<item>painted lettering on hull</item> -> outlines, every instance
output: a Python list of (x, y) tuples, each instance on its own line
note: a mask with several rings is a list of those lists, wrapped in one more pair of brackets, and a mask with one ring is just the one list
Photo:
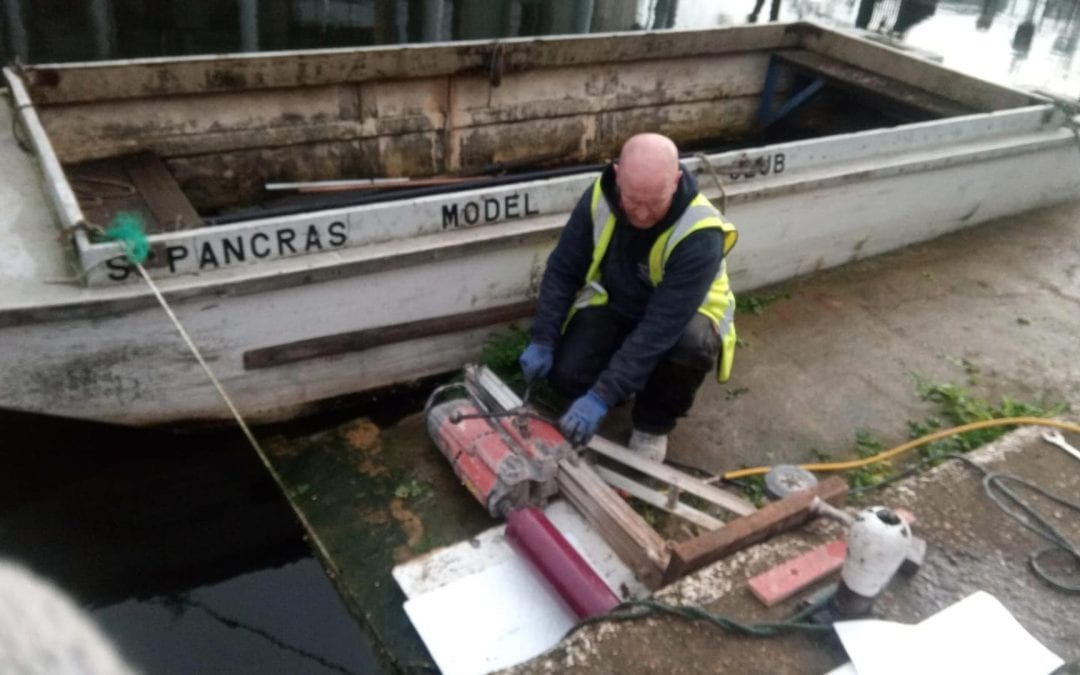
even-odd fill
[[(333, 222), (283, 225), (274, 229), (263, 229), (253, 232), (202, 236), (195, 241), (152, 248), (146, 265), (172, 274), (208, 271), (262, 260), (343, 248), (348, 243), (348, 227), (344, 221), (338, 220)], [(135, 271), (124, 255), (107, 259), (105, 264), (110, 280), (118, 282), (127, 280)]]
[[(306, 223), (299, 219), (275, 225), (262, 224), (255, 230), (224, 229), (220, 232), (208, 227), (189, 240), (154, 243), (147, 265), (156, 276), (207, 272), (284, 257), (323, 252), (344, 247), (349, 244), (349, 219), (357, 219), (357, 213), (337, 219)], [(432, 215), (441, 218), (441, 229), (447, 230), (534, 217), (542, 212), (537, 194), (527, 192), (515, 192), (493, 196), (484, 195), (440, 206)], [(107, 279), (116, 282), (125, 282), (138, 275), (124, 256), (116, 256), (104, 262)], [(435, 222), (428, 221), (427, 227), (438, 227)]]
[(516, 193), (495, 197), (481, 197), (467, 201), (442, 205), (442, 226), (443, 230), (535, 216), (541, 214), (534, 196), (527, 192), (522, 194)]
[(757, 177), (783, 173), (786, 169), (786, 155), (782, 153), (761, 155), (753, 159), (745, 156), (737, 162), (738, 168), (728, 173), (728, 177), (732, 180), (749, 179)]

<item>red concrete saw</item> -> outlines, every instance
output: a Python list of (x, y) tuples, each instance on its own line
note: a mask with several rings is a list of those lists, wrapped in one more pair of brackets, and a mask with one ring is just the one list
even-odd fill
[[(592, 568), (551, 523), (541, 509), (557, 492), (556, 476), (559, 461), (575, 450), (553, 424), (522, 404), (516, 395), (490, 371), (482, 367), (467, 365), (465, 382), (437, 388), (429, 398), (425, 413), (429, 435), (465, 486), (493, 517), (507, 518), (506, 537), (518, 552), (525, 557), (580, 619), (605, 613), (619, 604), (618, 598)], [(446, 399), (452, 393), (465, 393), (463, 398)]]

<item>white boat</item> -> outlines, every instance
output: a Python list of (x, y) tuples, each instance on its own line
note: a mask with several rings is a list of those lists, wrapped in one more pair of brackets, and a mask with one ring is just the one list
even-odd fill
[[(530, 313), (544, 261), (575, 201), (627, 136), (644, 129), (667, 133), (688, 153), (683, 162), (741, 231), (727, 268), (737, 293), (910, 244), (984, 221), (1080, 197), (1080, 149), (1068, 115), (1048, 99), (966, 76), (885, 46), (807, 22), (730, 28), (31, 66), (5, 71), (11, 105), (0, 111), (0, 230), (7, 247), (0, 271), (0, 408), (136, 425), (227, 418), (230, 413), (118, 243), (99, 241), (94, 232), (120, 210), (139, 210), (150, 227), (148, 271), (245, 416), (258, 422), (286, 418), (328, 399), (456, 368), (475, 355), (491, 332)], [(411, 178), (409, 189), (371, 201), (370, 191), (277, 196), (266, 183), (384, 178)], [(448, 187), (413, 187), (433, 177), (471, 178)], [(484, 178), (490, 166), (536, 170)]]

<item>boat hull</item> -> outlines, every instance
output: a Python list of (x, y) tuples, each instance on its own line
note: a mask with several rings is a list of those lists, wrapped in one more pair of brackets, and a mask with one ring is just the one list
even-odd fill
[[(453, 370), (475, 357), (493, 334), (531, 315), (547, 255), (574, 205), (597, 174), (584, 172), (487, 185), (451, 192), (252, 219), (244, 222), (150, 236), (157, 259), (148, 270), (172, 310), (243, 415), (253, 423), (287, 419), (342, 396)], [(738, 227), (741, 239), (728, 260), (728, 275), (737, 294), (923, 241), (978, 223), (1080, 198), (1080, 152), (1065, 113), (1047, 102), (1029, 103), (1018, 93), (984, 83), (966, 90), (970, 106), (999, 95), (1010, 104), (985, 112), (684, 157), (684, 166)], [(40, 161), (21, 155), (5, 116), (0, 154), (8, 177), (3, 196), (15, 206), (0, 217), (0, 233), (15, 241), (33, 232), (32, 253), (48, 245), (57, 223), (74, 231), (75, 245), (45, 267), (4, 270), (0, 303), (0, 408), (133, 425), (228, 420), (232, 414), (150, 289), (133, 269), (122, 266), (118, 244), (90, 242), (78, 203), (43, 128), (27, 104), (18, 109)], [(894, 70), (929, 88), (971, 84), (964, 77), (925, 63), (900, 62), (886, 49), (805, 24), (793, 31), (770, 26), (763, 34), (777, 44), (817, 49), (839, 59), (844, 48), (863, 65)], [(693, 38), (721, 53), (748, 50), (754, 32), (739, 28), (734, 42), (695, 33)], [(636, 57), (642, 44), (676, 42), (666, 37), (605, 36), (599, 39)], [(238, 66), (260, 73), (292, 60), (284, 57), (254, 57)], [(47, 273), (71, 262), (85, 283), (56, 283)], [(577, 41), (570, 50), (551, 50), (551, 58), (585, 58), (590, 51)], [(124, 64), (104, 67), (112, 87), (126, 74)], [(204, 59), (178, 63), (179, 73), (214, 66)], [(750, 71), (742, 71), (741, 88), (767, 92), (768, 82), (751, 85)], [(38, 194), (31, 194), (26, 174), (39, 175)], [(326, 58), (341, 66), (352, 57), (336, 53)], [(281, 255), (258, 255), (275, 241)], [(437, 63), (415, 47), (417, 63)], [(55, 116), (74, 103), (51, 102)], [(763, 67), (768, 58), (736, 58)], [(93, 96), (75, 86), (67, 97)], [(195, 88), (199, 80), (190, 78), (175, 86)], [(312, 252), (294, 250), (306, 237)], [(383, 48), (375, 59), (392, 59)]]
[[(490, 335), (509, 323), (503, 320), (447, 332), (429, 324), (417, 334), (384, 344), (352, 345), (346, 336), (431, 319), (451, 319), (500, 308), (524, 317), (563, 220), (556, 216), (475, 232), (459, 231), (455, 240), (412, 241), (406, 250), (341, 261), (337, 265), (285, 270), (279, 276), (165, 291), (171, 306), (245, 416), (257, 422), (293, 417), (314, 402), (455, 369), (475, 357)], [(740, 227), (740, 240), (728, 263), (733, 286), (743, 292), (929, 239), (986, 221), (1075, 198), (1080, 194), (1080, 155), (1073, 141), (1049, 134), (1028, 151), (976, 154), (964, 163), (956, 152), (937, 163), (927, 159), (886, 170), (882, 163), (841, 180), (835, 175), (729, 192), (728, 216)], [(148, 295), (139, 295), (0, 314), (0, 371), (5, 372), (0, 407), (136, 425), (229, 418), (229, 411), (161, 308)], [(321, 349), (286, 362), (245, 365), (245, 355), (323, 338)]]

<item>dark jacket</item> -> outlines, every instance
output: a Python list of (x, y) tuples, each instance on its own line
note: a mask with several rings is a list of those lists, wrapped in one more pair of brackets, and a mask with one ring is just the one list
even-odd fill
[[(610, 406), (616, 405), (642, 389), (659, 361), (676, 343), (702, 303), (716, 275), (723, 256), (723, 232), (710, 228), (692, 233), (676, 247), (666, 265), (661, 283), (654, 289), (648, 279), (648, 253), (658, 237), (674, 223), (698, 193), (697, 180), (684, 169), (669, 211), (657, 225), (643, 231), (628, 224), (621, 209), (613, 169), (609, 166), (602, 174), (601, 187), (616, 219), (615, 230), (601, 266), (601, 283), (609, 293), (609, 308), (637, 323), (591, 389)], [(554, 347), (558, 344), (562, 326), (585, 280), (593, 255), (593, 240), (590, 207), (592, 189), (591, 185), (576, 205), (547, 264), (543, 278), (532, 333), (534, 343)]]

